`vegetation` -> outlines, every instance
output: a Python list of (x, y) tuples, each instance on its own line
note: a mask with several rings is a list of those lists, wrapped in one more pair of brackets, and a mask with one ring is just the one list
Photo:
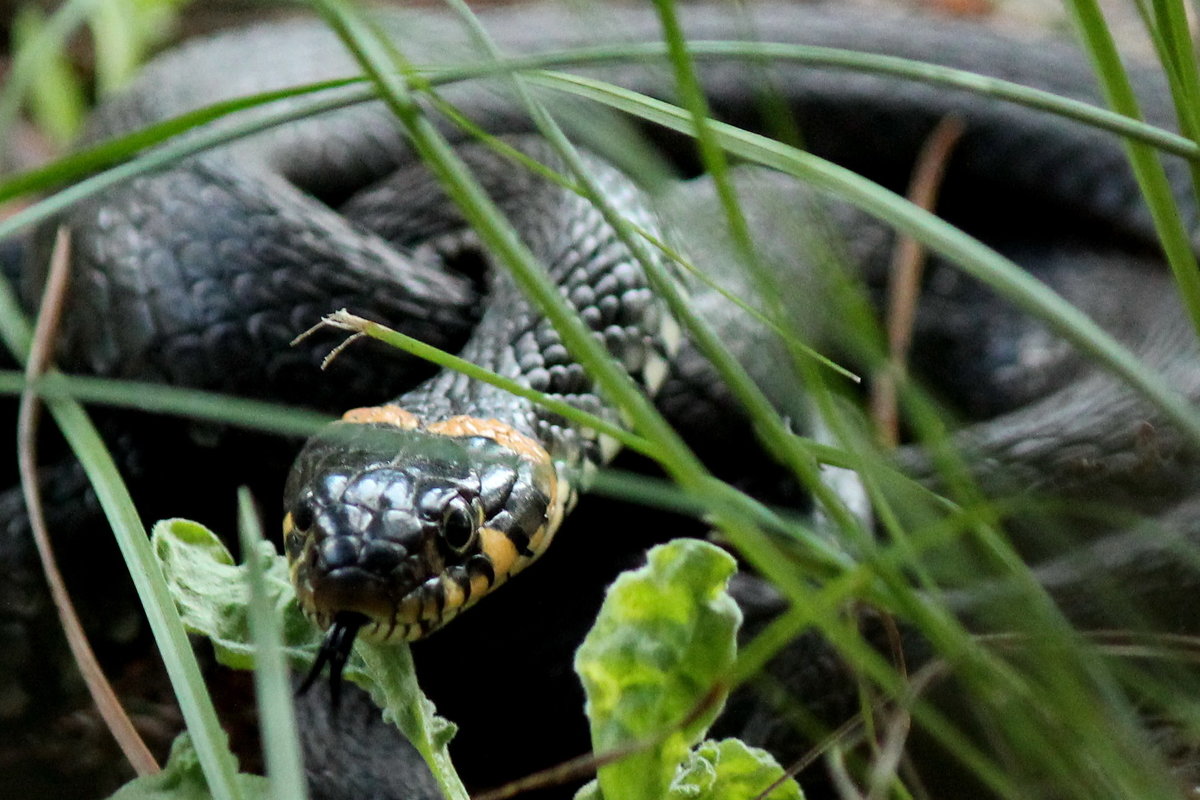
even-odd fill
[[(548, 91), (584, 98), (697, 138), (705, 165), (720, 185), (731, 157), (772, 167), (850, 201), (949, 259), (1114, 372), (1200, 446), (1200, 416), (1176, 390), (1108, 334), (1006, 258), (901, 197), (794, 147), (711, 120), (694, 83), (694, 60), (723, 49), (688, 48), (678, 32), (670, 0), (655, 3), (665, 30), (662, 47), (626, 46), (531, 58), (498, 57), (486, 67), (428, 72), (412, 67), (351, 5), (335, 0), (314, 0), (314, 6), (352, 49), (367, 78), (355, 81), (357, 101), (382, 96), (498, 261), (513, 273), (632, 425), (632, 433), (613, 431), (629, 447), (651, 456), (675, 485), (651, 493), (650, 502), (695, 510), (788, 600), (789, 610), (738, 653), (732, 647), (738, 612), (722, 589), (733, 564), (708, 544), (681, 541), (652, 552), (649, 566), (618, 581), (575, 665), (585, 683), (600, 775), (582, 796), (743, 798), (799, 795), (770, 757), (732, 741), (701, 741), (724, 692), (759, 675), (763, 665), (796, 635), (813, 629), (826, 636), (860, 681), (861, 715), (820, 744), (841, 781), (872, 797), (918, 798), (922, 784), (902, 754), (910, 725), (919, 726), (998, 797), (1177, 797), (1180, 789), (1143, 726), (1147, 714), (1161, 718), (1192, 742), (1197, 736), (1196, 676), (1178, 666), (1196, 660), (1195, 641), (1140, 632), (1086, 636), (1071, 627), (1011, 544), (1004, 525), (1017, 516), (1055, 526), (1054, 498), (987, 498), (949, 442), (949, 416), (911, 381), (898, 386), (908, 423), (942, 470), (944, 488), (937, 494), (899, 474), (863, 411), (844, 400), (844, 377), (823, 368), (770, 302), (770, 275), (755, 278), (767, 292), (748, 301), (781, 329), (833, 443), (798, 436), (662, 274), (654, 281), (751, 415), (768, 451), (820, 502), (825, 526), (770, 509), (714, 478), (575, 318), (451, 148), (420, 114), (414, 98), (444, 83), (508, 72), (533, 121), (572, 169), (559, 179), (601, 203), (572, 147), (541, 100)], [(312, 657), (316, 634), (286, 602), (291, 588), (270, 545), (249, 544), (250, 566), (239, 567), (211, 534), (187, 522), (162, 523), (151, 542), (81, 402), (102, 402), (297, 432), (316, 428), (313, 414), (172, 389), (67, 377), (50, 372), (31, 383), (88, 471), (116, 533), (175, 687), (188, 729), (163, 777), (139, 779), (116, 796), (300, 797), (295, 736), (281, 654), (300, 662)], [(1138, 123), (1135, 102), (1097, 9), (1087, 0), (1073, 0), (1071, 8), (1118, 115), (945, 69), (816, 48), (740, 45), (755, 57), (839, 64), (849, 69), (901, 72), (1078, 117), (1124, 136), (1186, 306), (1200, 327), (1200, 290), (1191, 238), (1159, 163), (1159, 150), (1197, 160), (1197, 78), (1181, 2), (1145, 0), (1141, 3), (1181, 110), (1179, 136)], [(196, 152), (329, 107), (315, 93), (328, 83), (221, 104), (64, 158), (42, 169), (0, 181), (0, 201), (39, 191), (48, 198), (0, 222), (0, 239), (51, 218), (69, 204)], [(257, 666), (268, 775), (262, 780), (239, 776), (192, 655), (186, 632), (204, 632), (231, 666)], [(435, 717), (415, 688), (405, 646), (382, 649), (360, 644), (347, 676), (367, 686), (428, 761), (448, 797), (466, 797), (444, 751), (453, 727)], [(556, 69), (603, 61), (649, 57), (664, 54), (683, 90), (680, 108)], [(865, 606), (918, 633), (936, 653), (929, 665), (911, 675), (867, 642), (852, 612)], [(946, 590), (978, 583), (984, 577), (1012, 588), (996, 626), (1012, 635), (977, 636), (953, 613)], [(851, 468), (863, 483), (879, 530), (873, 530), (821, 479), (820, 464)], [(887, 368), (884, 338), (854, 292), (845, 309), (860, 328), (862, 361), (872, 374)], [(951, 675), (987, 745), (926, 700), (927, 688)], [(213, 119), (285, 96), (305, 101), (265, 118), (180, 140), (176, 137)], [(0, 335), (18, 358), (28, 355), (31, 335), (14, 297), (0, 291)], [(647, 669), (638, 641), (672, 642), (670, 664), (634, 688), (624, 682)], [(604, 209), (636, 254), (655, 246), (614, 212)], [(26, 377), (6, 373), (0, 389), (20, 393)], [(726, 191), (732, 230), (740, 229), (735, 195)], [(252, 514), (245, 513), (242, 532), (254, 542)], [(423, 354), (458, 368), (446, 354)]]

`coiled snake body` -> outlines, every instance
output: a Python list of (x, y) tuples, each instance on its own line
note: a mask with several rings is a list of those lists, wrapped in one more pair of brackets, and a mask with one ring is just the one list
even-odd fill
[[(450, 350), (465, 345), (468, 357), (589, 410), (612, 416), (554, 334), (504, 278), (488, 273), (486, 311), (469, 273), (475, 244), (380, 105), (352, 106), (239, 141), (80, 205), (68, 218), (76, 236), (75, 277), (62, 360), (69, 367), (302, 402), (328, 409), (376, 403), (405, 391), (398, 402), (356, 410), (308, 445), (287, 485), (285, 540), (301, 600), (315, 620), (334, 629), (331, 659), (360, 632), (379, 638), (413, 638), (435, 629), (545, 550), (578, 488), (569, 469), (604, 460), (603, 443), (522, 401), (448, 373), (411, 389), (421, 367), (401, 362), (381, 372), (373, 352), (349, 350), (322, 380), (313, 371), (329, 343), (287, 344), (323, 313), (344, 306)], [(1052, 116), (937, 87), (827, 69), (714, 60), (698, 64), (715, 113), (754, 127), (758, 89), (767, 84), (798, 118), (808, 147), (890, 184), (902, 182), (927, 132), (948, 113), (967, 125), (943, 189), (943, 212), (1028, 268), (1104, 324), (1193, 399), (1200, 394), (1195, 345), (1153, 249), (1153, 230), (1118, 143), (1107, 134)], [(1167, 423), (1116, 380), (1090, 367), (1044, 329), (944, 268), (935, 266), (917, 329), (916, 363), (978, 421), (959, 434), (985, 487), (1051, 487), (1067, 498), (1103, 498), (1155, 514), (1167, 530), (1187, 536), (1194, 527), (1195, 456)], [(479, 145), (461, 151), (613, 354), (651, 391), (666, 377), (660, 405), (711, 428), (708, 410), (725, 398), (692, 350), (674, 354), (677, 337), (644, 278), (588, 205), (567, 191), (518, 170)], [(356, 72), (330, 32), (308, 22), (284, 22), (187, 45), (152, 64), (133, 88), (99, 112), (94, 136), (130, 130), (218, 99)], [(1024, 45), (950, 23), (916, 26), (825, 9), (781, 5), (754, 8), (751, 26), (762, 39), (841, 46), (929, 59), (1087, 99), (1095, 98), (1090, 73), (1073, 49), (1055, 44)], [(836, 325), (824, 319), (813, 259), (790, 236), (812, 194), (776, 176), (745, 175), (741, 195), (757, 246), (813, 298), (786, 298), (808, 327), (836, 340)], [(549, 7), (489, 14), (488, 30), (511, 53), (614, 38), (655, 39), (658, 23), (645, 9), (610, 9), (588, 22)], [(515, 620), (580, 612), (537, 589), (514, 588), (463, 620), (472, 648), (509, 646), (491, 681), (526, 679), (530, 668), (511, 639), (544, 631)], [(1100, 553), (1106, 567), (1186, 624), (1192, 613), (1174, 601), (1195, 576), (1174, 566), (1157, 541), (1136, 540)], [(665, 208), (692, 258), (717, 273), (730, 258), (716, 198), (698, 180)], [(367, 745), (345, 743), (343, 751), (313, 746), (312, 777), (321, 794), (348, 796), (401, 779), (369, 772)], [(424, 13), (386, 19), (409, 59), (433, 65), (471, 54), (450, 20)], [(541, 570), (564, 598), (593, 566), (600, 587), (620, 554), (611, 522), (580, 520), (602, 530), (557, 544), (577, 562)], [(696, 298), (781, 406), (795, 407), (761, 332), (745, 331), (719, 300)], [(869, 282), (878, 278), (890, 235), (857, 213), (831, 203), (827, 219)], [(441, 95), (498, 135), (527, 130), (521, 111), (487, 82), (446, 88)], [(814, 702), (847, 693), (828, 657), (790, 655), (785, 673)], [(653, 233), (659, 224), (639, 189), (597, 158), (588, 162), (609, 195)], [(695, 6), (683, 14), (692, 38), (740, 38), (744, 29), (722, 9)], [(604, 77), (650, 94), (669, 95), (670, 80), (656, 65), (599, 69)], [(1085, 618), (1090, 606), (1071, 569), (1053, 567), (1045, 575)], [(1137, 74), (1147, 117), (1168, 120), (1167, 96), (1154, 76)], [(441, 704), (451, 718), (471, 719), (477, 702), (447, 688)], [(514, 724), (520, 698), (494, 695), (485, 718)], [(487, 744), (519, 770), (532, 762), (516, 738)], [(454, 665), (466, 657), (452, 641), (430, 639), (428, 659)], [(778, 610), (753, 592), (743, 598), (752, 620)], [(555, 165), (544, 144), (516, 137), (517, 148)], [(932, 472), (915, 450), (899, 457), (918, 474)], [(710, 432), (718, 450), (744, 434)], [(30, 297), (41, 280), (36, 265), (23, 278)], [(560, 635), (559, 663), (576, 640)]]

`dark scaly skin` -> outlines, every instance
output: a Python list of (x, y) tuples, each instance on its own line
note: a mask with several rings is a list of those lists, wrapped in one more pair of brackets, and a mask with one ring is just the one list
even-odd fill
[[(309, 395), (317, 380), (293, 378), (322, 346), (299, 356), (279, 344), (343, 298), (359, 296), (373, 274), (406, 262), (376, 240), (359, 241), (335, 219), (271, 176), (277, 170), (325, 197), (335, 198), (393, 168), (402, 150), (394, 126), (378, 109), (364, 109), (339, 121), (316, 122), (226, 156), (205, 157), (179, 171), (106, 196), (73, 216), (81, 242), (80, 285), (100, 285), (134, 261), (175, 265), (149, 279), (162, 282), (166, 311), (146, 305), (144, 292), (132, 301), (107, 300), (99, 291), (77, 294), (75, 363), (108, 373), (149, 376), (264, 394), (260, 377), (277, 378), (297, 396), (331, 407), (334, 401)], [(1022, 209), (1059, 208), (1053, 226), (1122, 240), (1133, 251), (1150, 240), (1149, 228), (1118, 146), (1106, 135), (1041, 115), (953, 92), (840, 73), (781, 68), (778, 84), (801, 112), (811, 146), (894, 182), (902, 178), (925, 131), (948, 109), (965, 114), (971, 124), (949, 176), (944, 199), (951, 212), (970, 206), (965, 223), (1010, 209), (1015, 197)], [(1086, 495), (1130, 485), (1140, 498), (1145, 484), (1159, 488), (1151, 501), (1175, 507), (1164, 519), (1186, 535), (1192, 526), (1186, 494), (1193, 488), (1191, 460), (1168, 429), (1109, 380), (1089, 374), (1087, 391), (1059, 396), (1038, 409), (1000, 416), (963, 434), (985, 451), (984, 467), (1024, 484), (1044, 480)], [(336, 50), (326, 34), (286, 25), (200, 47), (161, 62), (125, 100), (104, 111), (99, 131), (131, 128), (223, 94), (325, 75)], [(1090, 98), (1091, 78), (1081, 61), (1056, 45), (1024, 47), (961, 26), (924, 24), (891, 29), (884, 20), (766, 8), (763, 36), (853, 46), (930, 58)], [(1147, 303), (1131, 303), (1110, 313), (1112, 322), (1143, 347), (1143, 354), (1174, 370), (1181, 386), (1191, 391), (1191, 351), (1179, 345), (1175, 313), (1141, 313)], [(441, 338), (452, 347), (464, 336), (476, 295), (432, 268), (410, 333)], [(560, 11), (501, 12), (492, 18), (501, 39), (513, 52), (554, 43), (546, 33), (592, 41), (603, 26), (552, 23)], [(988, 391), (964, 401), (1005, 411), (1034, 399), (1064, 362), (1051, 359), (1046, 367), (1018, 370), (1014, 379), (983, 384)], [(236, 264), (243, 290), (221, 292), (187, 273), (194, 264), (265, 252), (243, 246), (245, 234), (275, 237), (283, 263), (248, 258)], [(1052, 264), (1055, 255), (1134, 267), (1131, 286), (1161, 299), (1136, 271), (1161, 269), (1102, 252), (1095, 257), (1069, 240), (1026, 248), (1033, 263)], [(747, 121), (745, 70), (712, 68), (702, 76), (719, 110)], [(538, 594), (531, 588), (462, 619), (477, 648), (491, 621), (529, 611)], [(191, 235), (185, 259), (180, 248), (161, 245), (175, 234), (155, 223), (169, 218), (185, 226), (228, 218), (237, 234)], [(823, 672), (819, 659), (799, 659), (795, 685), (820, 697), (837, 697), (836, 667)], [(465, 90), (449, 94), (501, 129), (520, 126), (502, 102)], [(344, 778), (327, 772), (322, 796), (357, 796), (365, 774), (346, 770), (360, 761), (341, 762)], [(315, 281), (296, 280), (296, 269), (338, 259), (328, 274), (343, 296), (324, 300)], [(446, 675), (443, 707), (451, 718), (474, 719), (475, 703)], [(414, 308), (407, 294), (358, 309), (400, 325)], [(339, 394), (352, 394), (387, 382), (354, 367), (335, 385)], [(425, 645), (429, 664), (460, 664), (466, 654), (434, 639)], [(500, 728), (500, 746), (515, 774), (532, 758)], [(264, 366), (220, 360), (260, 347), (277, 355)], [(281, 293), (287, 310), (255, 305), (255, 286)], [(1143, 420), (1150, 423), (1159, 460), (1140, 458)], [(692, 10), (706, 36), (726, 29), (729, 21)], [(641, 89), (659, 85), (638, 70), (623, 70), (618, 77)], [(1151, 119), (1165, 119), (1163, 94), (1151, 92), (1145, 104)], [(621, 12), (643, 36), (654, 30), (648, 14)], [(945, 302), (969, 316), (981, 307), (951, 292)], [(1164, 319), (1161, 335), (1142, 338), (1140, 324)], [(339, 761), (320, 735), (314, 741), (323, 763)], [(987, 342), (970, 335), (964, 349), (988, 353)], [(90, 328), (120, 310), (122, 326)], [(1022, 360), (1002, 354), (986, 375)], [(478, 725), (463, 747), (484, 750)], [(1025, 244), (1001, 233), (997, 244), (1017, 250)], [(1015, 434), (1040, 427), (1051, 435), (1030, 439)], [(175, 347), (160, 344), (176, 327), (182, 330)], [(1112, 469), (1090, 470), (1097, 458), (1113, 460)], [(239, 70), (226, 69), (229, 52), (235, 52)], [(929, 341), (948, 333), (933, 325)], [(377, 401), (369, 395), (337, 405)], [(769, 616), (772, 604), (750, 605)], [(1019, 341), (1019, 337), (998, 335), (996, 342)], [(214, 203), (195, 210), (196, 197)], [(1063, 431), (1074, 446), (1063, 450)]]

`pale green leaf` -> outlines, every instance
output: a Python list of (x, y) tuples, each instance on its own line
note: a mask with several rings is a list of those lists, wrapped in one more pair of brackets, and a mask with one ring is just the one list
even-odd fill
[[(249, 626), (249, 591), (246, 565), (236, 565), (232, 556), (218, 537), (198, 523), (180, 519), (160, 521), (152, 532), (152, 545), (168, 582), (168, 587), (188, 631), (208, 637), (213, 643), (219, 661), (233, 668), (252, 669), (256, 661)], [(302, 614), (294, 601), (294, 592), (288, 577), (286, 560), (278, 556), (270, 543), (261, 543), (266, 599), (282, 621), (283, 642), (287, 659), (294, 664), (310, 664), (322, 638), (321, 634)], [(361, 662), (352, 662), (347, 665), (346, 677), (357, 682), (363, 677)]]
[[(742, 617), (739, 608), (724, 589), (736, 566), (733, 559), (721, 549), (702, 541), (683, 538), (650, 550), (648, 566), (623, 574), (610, 589), (596, 623), (576, 655), (575, 668), (584, 683), (594, 751), (601, 753), (639, 743), (654, 742), (599, 770), (600, 789), (607, 800), (661, 800), (677, 768), (720, 710), (723, 699), (710, 696), (727, 675), (736, 654), (735, 634)], [(708, 702), (702, 713), (695, 713), (703, 700)]]

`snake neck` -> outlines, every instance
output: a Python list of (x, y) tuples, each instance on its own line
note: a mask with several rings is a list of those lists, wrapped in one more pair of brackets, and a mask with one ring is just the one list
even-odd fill
[[(552, 183), (531, 183), (517, 201), (499, 198), (504, 212), (583, 322), (644, 391), (652, 397), (662, 385), (681, 340), (679, 328), (653, 290), (640, 263), (590, 202)], [(485, 311), (461, 356), (468, 361), (611, 423), (622, 425), (621, 415), (606, 402), (589, 374), (564, 345), (557, 331), (526, 298), (501, 265), (491, 270)], [(457, 372), (444, 371), (394, 402), (428, 423), (464, 416), (500, 421), (543, 445), (554, 462), (571, 469), (605, 464), (617, 452), (615, 444), (532, 401)], [(662, 222), (630, 180), (601, 161), (588, 159), (606, 200), (651, 237), (662, 237)], [(533, 145), (532, 157), (554, 162), (543, 145)], [(650, 256), (666, 269), (665, 259), (655, 251)], [(461, 251), (463, 238), (458, 235), (456, 245)]]

